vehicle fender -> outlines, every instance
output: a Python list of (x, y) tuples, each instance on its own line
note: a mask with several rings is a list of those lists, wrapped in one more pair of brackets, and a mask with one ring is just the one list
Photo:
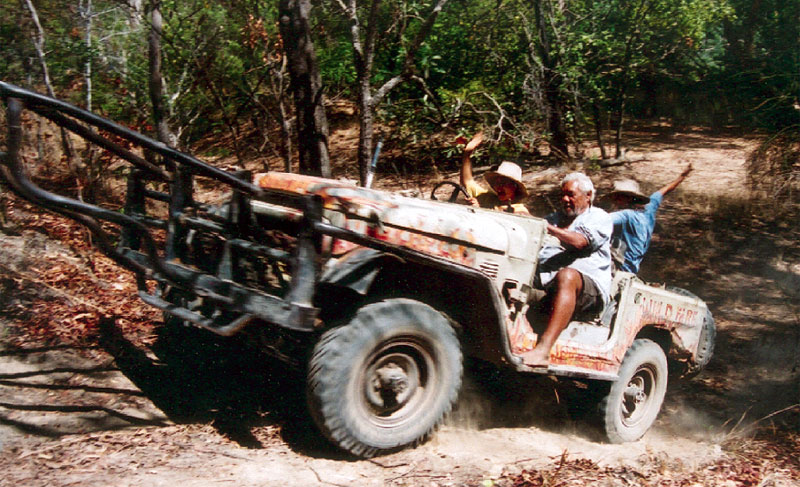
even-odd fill
[(387, 260), (403, 261), (400, 257), (374, 249), (361, 247), (353, 250), (339, 258), (329, 260), (326, 264), (320, 279), (320, 284), (327, 284), (350, 289), (361, 295), (366, 295), (371, 285)]
[[(392, 275), (391, 282), (398, 286), (391, 289), (400, 293), (410, 291), (408, 295), (427, 303), (442, 312), (459, 325), (463, 340), (464, 353), (500, 365), (515, 364), (519, 359), (512, 355), (505, 325), (503, 298), (487, 277), (477, 270), (443, 261), (427, 260), (421, 261), (370, 248), (360, 247), (327, 262), (320, 279), (320, 286), (329, 288), (321, 293), (329, 299), (334, 295), (331, 288), (349, 290), (363, 297), (375, 292), (382, 274), (387, 271)], [(426, 279), (419, 280), (424, 268), (430, 273)], [(336, 313), (340, 312), (343, 300), (337, 300)]]

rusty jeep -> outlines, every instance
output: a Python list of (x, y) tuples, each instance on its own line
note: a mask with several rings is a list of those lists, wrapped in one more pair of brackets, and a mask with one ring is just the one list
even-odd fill
[[(305, 371), (308, 410), (319, 430), (335, 445), (357, 456), (368, 457), (418, 443), (429, 436), (453, 407), (461, 389), (465, 358), (476, 358), (513, 373), (536, 374), (518, 356), (535, 345), (540, 327), (536, 305), (542, 294), (533, 287), (539, 250), (549, 238), (544, 219), (486, 210), (447, 201), (408, 197), (324, 178), (276, 172), (225, 171), (73, 105), (1, 82), (0, 93), (7, 106), (8, 134), (0, 172), (13, 191), (37, 205), (79, 221), (91, 230), (101, 250), (136, 276), (141, 299), (164, 312), (168, 322), (177, 327), (197, 327), (225, 337), (247, 332), (259, 336), (259, 346), (287, 365)], [(646, 283), (630, 273), (615, 273), (612, 300), (598, 316), (576, 316), (554, 346), (547, 375), (592, 382), (603, 391), (595, 409), (610, 442), (636, 441), (651, 427), (662, 405), (669, 376), (697, 374), (709, 361), (714, 350), (714, 320), (704, 301), (686, 291)], [(129, 165), (125, 205), (119, 209), (92, 205), (46, 191), (28, 179), (20, 152), (24, 137), (21, 120), (25, 109), (47, 118)], [(224, 201), (202, 201), (200, 186), (227, 189)]]

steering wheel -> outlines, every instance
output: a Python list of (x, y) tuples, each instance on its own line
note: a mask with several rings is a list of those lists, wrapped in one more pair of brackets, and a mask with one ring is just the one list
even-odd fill
[(435, 195), (436, 191), (440, 188), (446, 186), (453, 186), (453, 191), (447, 201), (450, 202), (455, 202), (460, 192), (462, 194), (467, 198), (471, 198), (465, 187), (458, 183), (453, 181), (441, 181), (435, 185), (431, 192), (430, 198), (433, 200), (438, 200)]

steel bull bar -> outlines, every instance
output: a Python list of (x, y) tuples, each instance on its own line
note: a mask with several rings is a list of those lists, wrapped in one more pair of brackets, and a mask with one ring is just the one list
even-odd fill
[[(232, 335), (257, 318), (293, 330), (313, 331), (317, 312), (312, 303), (315, 284), (319, 273), (317, 256), (325, 227), (322, 223), (322, 201), (317, 197), (263, 189), (251, 183), (249, 171), (229, 172), (215, 167), (121, 125), (62, 101), (0, 81), (0, 96), (6, 104), (8, 132), (5, 152), (0, 152), (0, 174), (15, 193), (32, 203), (75, 220), (91, 231), (100, 250), (117, 263), (135, 274), (140, 296), (145, 302), (175, 316), (221, 335)], [(20, 151), (23, 139), (23, 110), (34, 112), (131, 164), (128, 176), (125, 206), (121, 213), (44, 190), (29, 178)], [(259, 241), (265, 231), (252, 224), (251, 199), (286, 206), (302, 212), (293, 253), (267, 246)], [(290, 263), (291, 279), (282, 293), (267, 292), (237, 283), (237, 257), (241, 253), (254, 253), (270, 260)], [(192, 229), (210, 232), (225, 243), (225, 257), (215, 273), (204, 272), (184, 263), (189, 261), (185, 240)], [(193, 199), (193, 179), (197, 176), (206, 177), (231, 187), (233, 194), (226, 216), (220, 216)], [(171, 302), (168, 290), (176, 289), (226, 310), (206, 316), (183, 305), (186, 300), (177, 299)], [(166, 219), (146, 215), (147, 199), (168, 203), (169, 210)], [(149, 181), (168, 184), (168, 193), (146, 188)], [(113, 136), (141, 149), (143, 157), (112, 140)], [(153, 233), (154, 228), (167, 231), (161, 249)], [(100, 222), (110, 223), (120, 232), (112, 236)], [(338, 238), (359, 237), (334, 228)], [(148, 280), (158, 281), (157, 291), (149, 291)]]

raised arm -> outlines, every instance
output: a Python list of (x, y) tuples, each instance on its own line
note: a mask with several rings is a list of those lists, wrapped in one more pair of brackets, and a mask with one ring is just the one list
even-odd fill
[(474, 177), (473, 178), (471, 156), (474, 151), (483, 141), (483, 132), (481, 131), (474, 135), (472, 139), (468, 142), (464, 150), (462, 158), (462, 164), (460, 174), (460, 181), (463, 186), (467, 186), (469, 182), (473, 181)]
[(669, 193), (676, 189), (679, 184), (686, 178), (693, 169), (691, 163), (684, 169), (684, 170), (676, 179), (664, 186), (657, 191), (663, 196), (665, 196)]

